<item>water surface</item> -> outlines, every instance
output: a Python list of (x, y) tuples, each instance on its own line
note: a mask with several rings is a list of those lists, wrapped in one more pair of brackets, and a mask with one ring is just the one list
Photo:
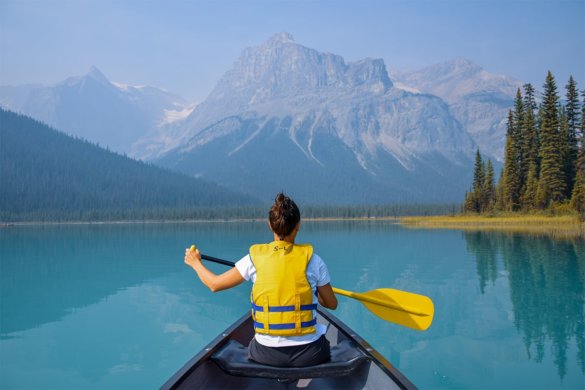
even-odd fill
[[(0, 389), (19, 388), (99, 389), (110, 388), (157, 388), (202, 347), (247, 310), (250, 284), (215, 294), (209, 292), (183, 262), (184, 248), (195, 242), (206, 254), (237, 261), (252, 243), (272, 240), (265, 223), (140, 224), (102, 225), (20, 226), (0, 229)], [(298, 240), (311, 243), (328, 264), (334, 286), (355, 291), (365, 291), (382, 286), (424, 294), (434, 299), (436, 320), (427, 332), (419, 332), (379, 320), (358, 302), (342, 297), (336, 315), (372, 344), (420, 388), (577, 389), (585, 388), (585, 318), (584, 314), (585, 246), (584, 241), (563, 241), (512, 234), (407, 229), (389, 222), (304, 222)], [(216, 273), (226, 270), (224, 266), (209, 264)]]

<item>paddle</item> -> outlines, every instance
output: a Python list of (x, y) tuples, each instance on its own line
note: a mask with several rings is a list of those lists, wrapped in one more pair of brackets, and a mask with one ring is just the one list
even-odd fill
[[(337, 294), (358, 300), (369, 310), (381, 319), (417, 330), (425, 330), (431, 325), (434, 315), (434, 306), (432, 300), (425, 296), (393, 289), (385, 288), (376, 289), (362, 293), (358, 293), (333, 287), (333, 291)], [(225, 260), (201, 254), (201, 259), (224, 265), (234, 267), (235, 263)], [(194, 244), (190, 250), (195, 250)]]

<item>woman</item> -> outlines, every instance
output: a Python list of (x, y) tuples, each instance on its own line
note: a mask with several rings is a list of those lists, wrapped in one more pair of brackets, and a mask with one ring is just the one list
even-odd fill
[(325, 337), (326, 325), (316, 323), (316, 313), (317, 301), (326, 308), (333, 309), (337, 308), (337, 300), (331, 286), (327, 266), (308, 244), (295, 244), (295, 239), (300, 227), (300, 212), (295, 202), (282, 193), (278, 193), (269, 212), (269, 226), (274, 236), (274, 240), (268, 244), (253, 245), (247, 255), (237, 262), (234, 268), (218, 276), (202, 265), (200, 251), (185, 250), (185, 263), (193, 268), (203, 283), (213, 292), (224, 290), (238, 285), (248, 279), (254, 283), (251, 296), (255, 335), (249, 346), (249, 358), (259, 363), (282, 367), (303, 367), (321, 363), (330, 359), (330, 346)]

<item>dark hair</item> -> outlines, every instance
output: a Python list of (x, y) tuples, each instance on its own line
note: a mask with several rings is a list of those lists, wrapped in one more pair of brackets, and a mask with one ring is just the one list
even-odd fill
[(292, 232), (300, 221), (300, 213), (299, 209), (293, 200), (281, 192), (275, 198), (275, 200), (269, 212), (269, 220), (270, 226), (273, 232), (278, 235), (280, 239), (282, 239), (292, 233)]

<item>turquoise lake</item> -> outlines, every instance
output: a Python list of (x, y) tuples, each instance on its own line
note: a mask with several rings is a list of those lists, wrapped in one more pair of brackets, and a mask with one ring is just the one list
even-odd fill
[[(194, 242), (204, 254), (237, 261), (252, 243), (272, 241), (265, 222), (226, 223), (110, 224), (39, 226), (17, 226), (0, 229), (0, 389), (156, 389), (215, 336), (248, 310), (250, 284), (246, 283), (234, 289), (211, 294), (183, 262), (184, 249)], [(408, 229), (391, 222), (335, 222), (305, 222), (296, 241), (313, 243), (315, 250), (328, 264), (333, 286), (359, 292), (386, 287), (428, 295), (435, 303), (435, 319), (428, 331), (419, 332), (380, 320), (355, 300), (339, 297), (339, 308), (333, 313), (368, 341), (421, 389), (585, 389), (585, 241), (563, 241), (512, 234)], [(227, 270), (224, 266), (208, 264), (216, 273)]]

